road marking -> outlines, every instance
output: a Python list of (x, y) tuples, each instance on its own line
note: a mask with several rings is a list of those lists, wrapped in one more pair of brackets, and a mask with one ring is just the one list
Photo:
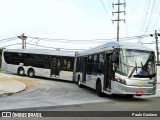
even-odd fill
[(156, 89), (159, 90), (160, 90), (160, 89)]
[(7, 74), (0, 73), (0, 75), (11, 78), (13, 78), (9, 75), (5, 75)]

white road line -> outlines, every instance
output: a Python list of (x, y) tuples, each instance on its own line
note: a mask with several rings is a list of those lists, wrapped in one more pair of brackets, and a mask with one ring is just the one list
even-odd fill
[(5, 75), (7, 74), (0, 73), (0, 75), (11, 78), (13, 78), (9, 75)]
[(160, 89), (156, 89), (159, 90), (160, 90)]

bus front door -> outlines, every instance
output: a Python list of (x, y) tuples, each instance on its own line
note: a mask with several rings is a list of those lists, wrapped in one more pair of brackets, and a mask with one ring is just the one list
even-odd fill
[(51, 65), (51, 76), (59, 76), (59, 72), (60, 64), (60, 59), (58, 58), (52, 58)]
[(105, 90), (110, 91), (111, 87), (111, 80), (113, 77), (112, 78), (113, 72), (112, 68), (113, 69), (112, 59), (111, 61), (112, 54), (106, 54), (105, 60), (105, 64), (104, 77), (104, 87), (103, 85), (104, 89)]

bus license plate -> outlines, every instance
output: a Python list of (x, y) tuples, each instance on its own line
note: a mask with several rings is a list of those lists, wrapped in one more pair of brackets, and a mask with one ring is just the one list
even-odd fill
[(136, 91), (136, 95), (143, 95), (145, 93), (142, 91)]

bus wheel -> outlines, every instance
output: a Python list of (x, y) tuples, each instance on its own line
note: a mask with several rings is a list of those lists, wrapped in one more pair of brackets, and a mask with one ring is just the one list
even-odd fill
[(84, 86), (81, 84), (80, 77), (81, 76), (78, 76), (78, 80), (77, 83), (80, 88), (82, 88)]
[(99, 80), (96, 84), (96, 90), (99, 97), (103, 97), (104, 95), (104, 93), (102, 91), (102, 86), (100, 81)]
[(24, 68), (20, 67), (18, 70), (18, 75), (23, 76), (24, 74)]
[(28, 76), (32, 78), (36, 75), (35, 74), (34, 69), (29, 69), (28, 72)]

